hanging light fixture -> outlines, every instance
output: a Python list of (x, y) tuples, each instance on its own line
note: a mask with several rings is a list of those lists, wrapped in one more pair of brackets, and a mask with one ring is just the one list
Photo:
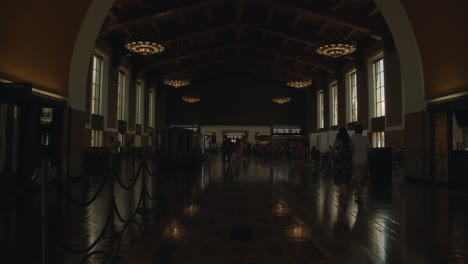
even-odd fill
[(201, 101), (201, 98), (198, 96), (182, 96), (182, 98), (181, 99), (186, 102), (191, 103), (196, 103)]
[(300, 89), (311, 85), (312, 84), (312, 80), (308, 79), (300, 79), (298, 80), (292, 80), (287, 82), (286, 85), (287, 85), (294, 88)]
[(343, 38), (337, 34), (334, 34), (319, 44), (315, 52), (321, 55), (337, 58), (355, 52), (357, 47), (355, 42), (351, 40), (347, 40)]
[(275, 97), (271, 100), (274, 102), (279, 104), (283, 104), (291, 101), (291, 97), (283, 96), (277, 96), (279, 97)]
[(163, 82), (167, 85), (177, 88), (178, 88), (189, 85), (190, 83), (190, 81), (186, 78), (181, 77), (177, 77), (173, 76), (175, 77), (170, 77), (164, 78)]
[(158, 53), (162, 53), (165, 49), (165, 48), (161, 43), (157, 42), (150, 37), (151, 36), (144, 35), (142, 36), (136, 37), (126, 42), (125, 47), (132, 52), (142, 55), (152, 55)]

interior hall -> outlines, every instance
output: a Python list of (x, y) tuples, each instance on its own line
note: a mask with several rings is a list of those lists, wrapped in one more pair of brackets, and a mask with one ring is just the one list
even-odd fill
[(468, 262), (468, 41), (466, 13), (468, 1), (460, 0), (178, 0), (98, 0), (62, 1), (4, 0), (0, 4), (0, 263), (80, 264), (219, 263), (229, 264), (308, 263), (386, 263), (459, 264)]

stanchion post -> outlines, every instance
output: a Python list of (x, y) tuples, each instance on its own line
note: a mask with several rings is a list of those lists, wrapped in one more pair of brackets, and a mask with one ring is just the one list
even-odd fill
[[(143, 206), (143, 212), (146, 212), (146, 202), (147, 198), (146, 194), (147, 192), (149, 194), (146, 183), (146, 170), (145, 166), (144, 155), (140, 160), (140, 173), (142, 173), (142, 190), (140, 191), (144, 192), (141, 194), (143, 198), (142, 204), (143, 203), (142, 208)], [(146, 189), (146, 193), (145, 192)]]
[(133, 178), (132, 178), (133, 180), (136, 176), (135, 175), (135, 155), (136, 157), (135, 149), (133, 149), (132, 158), (132, 174)]
[(48, 166), (48, 162), (44, 160), (42, 161), (41, 194), (41, 262), (42, 264), (46, 264), (47, 262), (47, 186)]
[(120, 173), (116, 171), (117, 164), (117, 160), (116, 155), (112, 155), (111, 158), (112, 162), (111, 163), (111, 167), (110, 174), (111, 172), (110, 179), (110, 189), (111, 187), (110, 196), (111, 203), (110, 205), (112, 209), (111, 211), (112, 211), (110, 218), (109, 234), (112, 241), (112, 255), (114, 255), (114, 250), (113, 239), (115, 227), (114, 226), (114, 209), (115, 203), (114, 182), (114, 173)]

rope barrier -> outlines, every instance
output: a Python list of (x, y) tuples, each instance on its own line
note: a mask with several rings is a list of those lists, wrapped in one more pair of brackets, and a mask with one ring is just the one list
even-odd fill
[(15, 204), (19, 199), (20, 196), (24, 193), (26, 188), (30, 185), (38, 178), (38, 174), (33, 174), (33, 175), (23, 186), (19, 188), (13, 196), (6, 202), (0, 205), (0, 210), (4, 210), (9, 208)]
[(109, 177), (109, 173), (106, 173), (106, 175), (103, 181), (99, 187), (99, 188), (90, 200), (85, 202), (79, 201), (76, 199), (70, 194), (65, 191), (64, 188), (63, 184), (58, 184), (58, 188), (60, 191), (68, 201), (76, 205), (83, 207), (87, 207), (93, 203), (97, 198), (104, 188)]
[[(146, 186), (145, 185), (144, 190), (146, 197), (152, 201), (156, 199), (156, 196), (155, 198), (155, 196), (151, 196), (148, 191)], [(160, 199), (160, 197), (157, 198), (158, 199)]]
[[(140, 197), (134, 213), (132, 213), (132, 217), (131, 215), (128, 220), (124, 220), (122, 216), (119, 211), (115, 201), (114, 199), (113, 205), (114, 209), (119, 220), (123, 223), (127, 223), (132, 222), (137, 213), (140, 208), (140, 205), (142, 201), (143, 195), (143, 190), (141, 190), (140, 193)], [(142, 187), (143, 189), (143, 186)]]
[(133, 182), (129, 185), (131, 186), (125, 186), (122, 182), (121, 178), (117, 175), (121, 174), (117, 171), (116, 173), (114, 168), (114, 170), (115, 176), (120, 186), (124, 189), (128, 191), (128, 190), (132, 189), (136, 182), (140, 174), (141, 169), (143, 165), (141, 162), (140, 165), (137, 171), (137, 175), (133, 180)]
[(147, 165), (146, 160), (144, 163), (146, 172), (147, 172), (150, 177), (152, 177), (156, 174), (155, 170), (154, 172), (150, 172), (149, 168), (148, 167), (148, 163)]
[(96, 239), (91, 245), (84, 249), (73, 249), (65, 244), (60, 238), (60, 244), (64, 250), (74, 254), (83, 254), (90, 251), (91, 250), (96, 246), (105, 234), (106, 230), (109, 225), (109, 224), (111, 221), (113, 213), (111, 208), (111, 211), (108, 216), (105, 224), (102, 230)]
[[(145, 150), (135, 149), (124, 149), (119, 153), (108, 153), (110, 159), (110, 168), (107, 168), (102, 181), (97, 189), (88, 200), (82, 201), (75, 196), (73, 192), (67, 191), (63, 182), (52, 182), (57, 188), (59, 194), (68, 202), (83, 208), (89, 207), (101, 196), (105, 187), (110, 184), (112, 193), (111, 206), (105, 222), (95, 240), (90, 244), (84, 248), (75, 248), (65, 243), (61, 234), (57, 235), (57, 243), (67, 254), (86, 254), (79, 263), (87, 263), (92, 256), (99, 255), (103, 255), (105, 259), (110, 259), (114, 256), (115, 252), (107, 252), (103, 250), (95, 250), (100, 241), (109, 233), (114, 234), (119, 238), (112, 243), (122, 243), (119, 233), (123, 233), (131, 223), (136, 223), (141, 231), (141, 225), (136, 217), (138, 213), (145, 215), (147, 211), (152, 211), (153, 215), (159, 209), (155, 207), (147, 208), (145, 199), (147, 198), (152, 201), (163, 197), (155, 195), (154, 186), (149, 190), (148, 184), (164, 185), (167, 181), (167, 177), (156, 177), (147, 184), (145, 171), (150, 178), (156, 176), (161, 160)], [(138, 203), (136, 204), (135, 209), (126, 219), (124, 219), (117, 205), (114, 193), (116, 190), (113, 183), (114, 176), (121, 188), (127, 191), (136, 190), (135, 186), (141, 174), (141, 186)], [(11, 207), (23, 196), (26, 190), (40, 175), (34, 174), (13, 196), (4, 203), (0, 205), (0, 211)], [(130, 158), (132, 162), (139, 162), (135, 177), (134, 177), (129, 185), (124, 184), (122, 171), (122, 166), (131, 164), (122, 164), (125, 162), (129, 162)], [(114, 212), (119, 221), (125, 224), (116, 230), (114, 224)], [(149, 160), (156, 161), (150, 167)], [(83, 169), (84, 179), (87, 173)], [(134, 168), (132, 173), (134, 176)]]

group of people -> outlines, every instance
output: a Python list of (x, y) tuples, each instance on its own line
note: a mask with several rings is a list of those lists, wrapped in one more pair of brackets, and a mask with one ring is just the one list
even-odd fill
[(350, 137), (346, 128), (342, 127), (339, 130), (333, 145), (329, 147), (329, 151), (322, 155), (315, 147), (312, 148), (311, 153), (311, 158), (313, 162), (328, 166), (331, 164), (333, 171), (334, 180), (335, 184), (339, 186), (340, 190), (339, 199), (340, 203), (344, 203), (346, 199), (350, 183), (353, 181), (356, 188), (355, 193), (355, 201), (361, 204), (363, 201), (363, 190), (367, 177), (367, 168), (369, 145), (367, 138), (362, 135), (363, 129), (362, 125), (355, 125), (355, 132), (352, 137)]
[(248, 157), (250, 156), (251, 148), (251, 144), (247, 142), (240, 141), (236, 141), (235, 143), (231, 142), (231, 140), (227, 139), (225, 139), (221, 145), (222, 152), (223, 156), (222, 157), (224, 161), (228, 161), (230, 162), (237, 159), (242, 158)]
[(335, 152), (334, 167), (334, 178), (335, 184), (340, 186), (340, 195), (339, 199), (341, 203), (345, 202), (349, 185), (352, 179), (354, 180), (356, 188), (355, 196), (358, 203), (362, 203), (363, 194), (363, 190), (367, 177), (367, 166), (369, 146), (367, 138), (362, 135), (363, 129), (362, 125), (356, 125), (355, 132), (351, 139), (345, 127), (340, 128), (333, 146)]

